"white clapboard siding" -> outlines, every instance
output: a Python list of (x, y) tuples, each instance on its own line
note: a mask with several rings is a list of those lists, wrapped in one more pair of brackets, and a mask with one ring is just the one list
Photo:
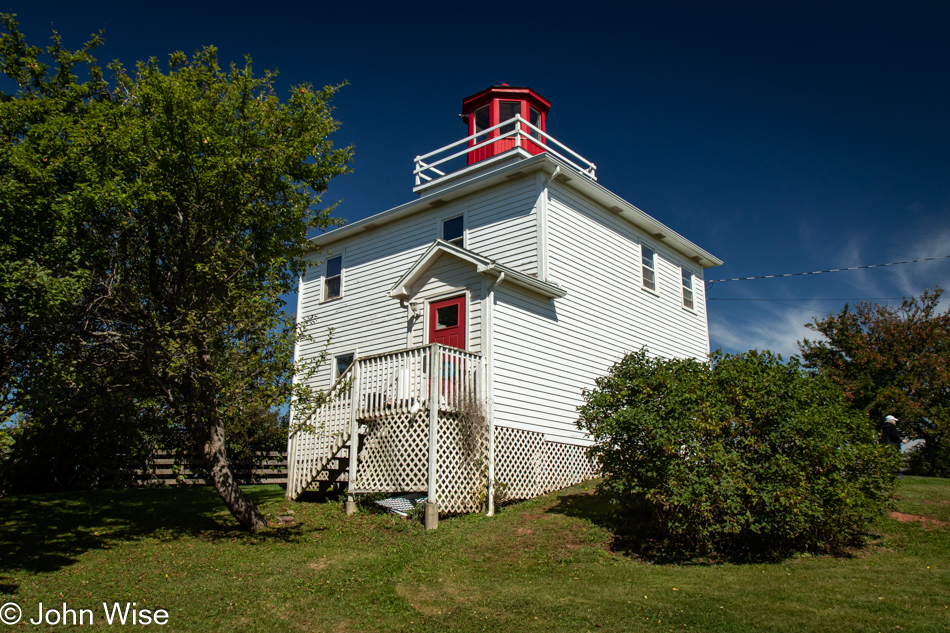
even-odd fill
[[(560, 284), (569, 294), (553, 301), (501, 286), (496, 288), (493, 310), (493, 357), (495, 425), (545, 433), (547, 438), (579, 443), (583, 435), (576, 429), (576, 407), (583, 403), (582, 390), (593, 387), (595, 378), (606, 374), (611, 365), (630, 352), (646, 347), (653, 356), (707, 358), (708, 340), (701, 268), (655, 239), (651, 240), (629, 223), (556, 182), (550, 188), (547, 231), (549, 280)], [(656, 250), (657, 294), (641, 289), (640, 242)], [(695, 311), (682, 308), (681, 265), (695, 274), (693, 287)]]
[[(322, 253), (310, 255), (315, 264), (302, 279), (299, 320), (313, 319), (308, 331), (313, 341), (300, 343), (298, 354), (301, 359), (314, 358), (324, 349), (331, 327), (333, 332), (327, 351), (330, 357), (357, 351), (362, 355), (390, 352), (407, 346), (407, 311), (398, 301), (387, 296), (391, 287), (441, 234), (441, 221), (464, 213), (466, 230), (466, 248), (529, 274), (537, 274), (536, 184), (532, 178), (521, 178), (493, 187), (327, 245)], [(427, 299), (453, 289), (462, 290), (463, 276), (471, 286), (469, 342), (472, 352), (481, 350), (481, 280), (470, 263), (467, 268), (445, 263), (458, 269), (440, 271), (441, 276), (422, 288)], [(341, 298), (323, 301), (324, 259), (343, 255), (343, 294)], [(311, 382), (315, 387), (328, 388), (333, 378), (332, 362), (328, 362)], [(415, 323), (413, 336), (424, 337), (424, 323)]]
[(536, 212), (537, 191), (534, 179), (525, 177), (500, 185), (477, 196), (473, 196), (468, 204), (467, 220), (469, 228), (466, 247), (479, 254), (509, 266), (527, 274), (537, 274), (537, 235)]

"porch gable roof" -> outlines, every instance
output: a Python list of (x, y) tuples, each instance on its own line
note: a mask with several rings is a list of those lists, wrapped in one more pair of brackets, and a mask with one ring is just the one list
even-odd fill
[(442, 254), (450, 255), (474, 265), (478, 273), (494, 276), (500, 282), (509, 283), (549, 298), (563, 298), (568, 293), (558, 285), (538, 279), (459, 246), (437, 239), (427, 249), (398, 280), (388, 293), (390, 297), (398, 299), (407, 299), (411, 296), (410, 287), (421, 279), (430, 265)]

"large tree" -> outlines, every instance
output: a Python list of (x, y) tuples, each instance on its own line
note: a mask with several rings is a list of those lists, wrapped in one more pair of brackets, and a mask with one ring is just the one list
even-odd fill
[(892, 414), (901, 419), (898, 427), (906, 437), (926, 439), (925, 451), (935, 456), (943, 454), (945, 460), (950, 440), (950, 309), (942, 313), (938, 310), (942, 289), (925, 290), (921, 296), (902, 299), (900, 306), (880, 305), (864, 302), (852, 308), (847, 304), (840, 312), (805, 325), (824, 337), (817, 340), (804, 339), (799, 345), (807, 368), (827, 376), (843, 387), (853, 407), (866, 411), (879, 425), (887, 414)]
[[(227, 463), (225, 433), (230, 421), (253, 417), (289, 398), (294, 325), (281, 300), (305, 269), (306, 235), (335, 224), (331, 207), (317, 207), (331, 177), (348, 172), (351, 150), (334, 148), (328, 136), (337, 128), (329, 103), (337, 87), (296, 86), (283, 102), (275, 95), (275, 73), (254, 76), (249, 58), (242, 67), (219, 68), (215, 48), (207, 47), (190, 57), (174, 52), (164, 70), (156, 58), (138, 64), (132, 73), (116, 62), (104, 73), (92, 55), (102, 39), (97, 35), (78, 52), (64, 49), (57, 34), (45, 51), (27, 44), (12, 15), (1, 16), (6, 32), (0, 35), (0, 66), (18, 87), (15, 94), (0, 94), (0, 229), (5, 237), (0, 252), (3, 343), (0, 371), (6, 415), (16, 417), (27, 428), (69, 424), (86, 416), (109, 416), (109, 398), (80, 398), (91, 390), (107, 394), (133, 409), (152, 411), (148, 422), (178, 426), (205, 459), (214, 485), (239, 523), (254, 530), (267, 524), (233, 479)], [(76, 410), (78, 402), (87, 402), (92, 409)]]

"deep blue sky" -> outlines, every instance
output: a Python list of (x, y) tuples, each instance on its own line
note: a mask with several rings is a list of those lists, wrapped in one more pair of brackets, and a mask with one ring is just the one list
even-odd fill
[[(343, 199), (338, 212), (351, 222), (411, 200), (412, 158), (463, 137), (466, 131), (457, 116), (462, 98), (492, 84), (530, 85), (552, 102), (548, 132), (597, 164), (599, 182), (726, 262), (705, 274), (711, 279), (816, 270), (950, 255), (950, 2), (651, 2), (624, 6), (596, 2), (546, 3), (167, 2), (157, 3), (0, 0), (0, 10), (16, 13), (32, 44), (44, 45), (52, 27), (74, 48), (100, 27), (107, 29), (99, 60), (119, 58), (126, 64), (179, 50), (190, 53), (206, 43), (218, 46), (223, 64), (250, 54), (257, 69), (279, 69), (283, 88), (305, 82), (320, 85), (350, 81), (334, 103), (342, 125), (335, 142), (355, 145), (355, 173), (335, 182), (326, 200)], [(840, 309), (846, 300), (899, 297), (950, 284), (950, 258), (934, 262), (795, 278), (719, 283), (707, 288), (712, 347), (735, 351), (757, 348), (793, 354), (811, 316)]]

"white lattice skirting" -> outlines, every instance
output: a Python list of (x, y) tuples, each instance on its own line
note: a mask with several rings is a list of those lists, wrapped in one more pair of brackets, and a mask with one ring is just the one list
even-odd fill
[[(543, 434), (503, 427), (495, 427), (495, 479), (506, 500), (528, 499), (581, 482), (597, 475), (596, 468), (586, 456), (584, 446), (545, 441)], [(427, 420), (421, 416), (413, 418), (407, 414), (387, 418), (370, 424), (359, 454), (356, 487), (360, 492), (426, 492), (428, 453)], [(440, 513), (447, 515), (481, 511), (487, 499), (488, 445), (486, 432), (459, 422), (457, 414), (443, 411), (439, 417), (437, 472), (437, 496)]]
[(597, 468), (586, 456), (584, 446), (548, 441), (544, 441), (544, 434), (504, 427), (495, 427), (495, 483), (504, 490), (505, 500), (517, 500), (531, 498), (578, 483), (597, 476)]

